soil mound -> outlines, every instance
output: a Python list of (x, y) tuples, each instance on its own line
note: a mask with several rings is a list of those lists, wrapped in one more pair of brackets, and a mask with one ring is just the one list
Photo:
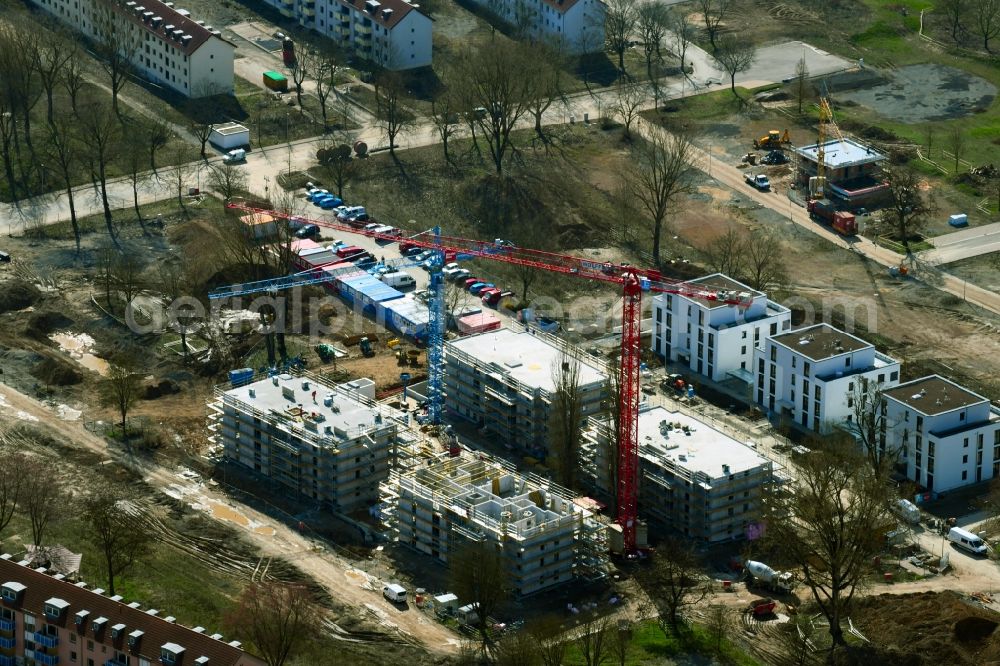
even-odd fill
[(956, 639), (962, 642), (971, 642), (984, 640), (992, 634), (998, 625), (998, 621), (976, 616), (960, 619), (954, 624), (954, 632)]
[(177, 383), (169, 379), (154, 379), (143, 383), (141, 397), (145, 400), (154, 400), (163, 396), (177, 393), (181, 390)]
[(54, 356), (46, 356), (32, 367), (29, 374), (49, 386), (66, 386), (78, 384), (82, 380), (82, 376), (69, 362)]
[(22, 310), (34, 304), (41, 296), (41, 292), (34, 286), (26, 282), (16, 281), (0, 289), (0, 313)]
[(51, 311), (35, 312), (29, 318), (24, 330), (26, 336), (36, 340), (46, 340), (49, 334), (59, 330), (67, 328), (73, 325), (74, 321), (60, 312)]

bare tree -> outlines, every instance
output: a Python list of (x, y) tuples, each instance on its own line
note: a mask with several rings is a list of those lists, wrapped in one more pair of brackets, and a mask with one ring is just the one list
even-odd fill
[(738, 280), (743, 275), (745, 258), (744, 254), (745, 234), (739, 231), (737, 227), (730, 227), (724, 234), (716, 238), (706, 245), (703, 249), (707, 265), (713, 273), (718, 272)]
[(726, 606), (722, 604), (711, 604), (707, 610), (707, 618), (706, 625), (713, 644), (715, 655), (720, 658), (723, 656), (723, 643), (726, 635), (728, 610)]
[(70, 36), (73, 51), (71, 56), (67, 61), (62, 71), (61, 81), (66, 90), (69, 97), (72, 111), (75, 116), (79, 116), (79, 110), (78, 105), (81, 92), (86, 83), (84, 72), (85, 61), (82, 56), (81, 47), (77, 41)]
[(510, 576), (504, 557), (497, 544), (485, 540), (468, 542), (460, 546), (450, 558), (450, 568), (451, 588), (463, 603), (471, 604), (475, 610), (476, 619), (475, 628), (479, 635), (481, 655), (486, 659), (493, 655), (495, 647), (489, 620), (507, 600), (511, 591), (508, 584)]
[(642, 573), (639, 580), (657, 611), (657, 622), (666, 637), (677, 634), (682, 621), (681, 615), (684, 609), (699, 604), (710, 592), (710, 588), (700, 570), (700, 562), (688, 542), (672, 540), (657, 549), (657, 557), (652, 559), (651, 566)]
[(756, 57), (756, 48), (751, 39), (746, 34), (728, 33), (718, 38), (718, 44), (715, 50), (714, 59), (730, 77), (732, 94), (739, 100), (741, 106), (747, 102), (736, 91), (735, 76), (750, 69)]
[(696, 0), (696, 5), (703, 18), (713, 51), (717, 51), (719, 47), (717, 43), (721, 26), (733, 8), (734, 0)]
[(109, 364), (108, 373), (102, 385), (102, 390), (104, 401), (107, 405), (113, 407), (121, 419), (122, 436), (124, 440), (128, 440), (127, 423), (127, 417), (132, 408), (139, 398), (140, 390), (140, 376), (137, 371), (135, 360), (127, 356), (119, 355)]
[(115, 288), (123, 297), (126, 307), (130, 305), (146, 285), (143, 276), (143, 266), (137, 257), (136, 253), (128, 252), (122, 252), (115, 255), (112, 267), (112, 280)]
[(559, 355), (552, 367), (551, 374), (555, 390), (551, 398), (553, 420), (549, 439), (552, 454), (556, 461), (559, 483), (568, 488), (576, 488), (576, 478), (583, 417), (582, 402), (579, 383), (580, 373), (580, 361), (563, 350)]
[(888, 424), (884, 391), (886, 387), (882, 384), (860, 376), (849, 384), (847, 399), (849, 414), (849, 419), (846, 424), (846, 428), (860, 445), (866, 459), (872, 469), (873, 473), (882, 474), (894, 464), (900, 451), (900, 447), (886, 446), (885, 429), (893, 424)]
[(618, 620), (617, 626), (609, 627), (610, 639), (609, 652), (614, 661), (620, 666), (626, 666), (629, 660), (629, 653), (633, 636), (631, 627), (627, 620)]
[(192, 166), (186, 161), (187, 157), (182, 144), (177, 144), (169, 152), (169, 158), (172, 163), (168, 175), (171, 184), (176, 194), (178, 203), (186, 216), (187, 214), (186, 204), (184, 198), (187, 181), (192, 172)]
[(946, 139), (948, 148), (952, 154), (954, 165), (954, 171), (957, 175), (959, 171), (960, 162), (965, 146), (965, 134), (964, 127), (959, 124), (954, 124), (949, 129)]
[(607, 49), (616, 54), (618, 61), (619, 76), (627, 76), (624, 63), (624, 54), (631, 42), (632, 37), (637, 27), (639, 18), (635, 0), (608, 0), (605, 4), (605, 37)]
[(432, 100), (431, 113), (431, 120), (439, 136), (445, 161), (449, 164), (453, 164), (449, 149), (449, 139), (457, 132), (459, 116), (457, 105), (454, 95), (450, 91), (446, 91)]
[(194, 314), (190, 305), (184, 305), (179, 299), (191, 298), (195, 287), (195, 280), (192, 266), (184, 255), (173, 260), (166, 260), (159, 263), (157, 272), (159, 289), (170, 308), (169, 312), (174, 318), (166, 324), (179, 333), (183, 359), (188, 359), (187, 335), (190, 328), (195, 322)]
[(511, 137), (518, 121), (528, 110), (531, 88), (529, 78), (523, 75), (536, 65), (528, 53), (518, 44), (494, 36), (476, 50), (465, 55), (455, 67), (453, 84), (463, 109), (469, 110), (467, 117), (472, 126), (480, 128), (485, 139), (498, 177), (503, 174), (503, 166), (509, 153), (517, 153)]
[(306, 78), (311, 76), (314, 62), (314, 57), (312, 52), (306, 48), (296, 49), (296, 59), (292, 66), (291, 71), (292, 79), (295, 86), (296, 100), (297, 104), (301, 109), (302, 103), (302, 85)]
[(70, 116), (61, 114), (49, 126), (48, 135), (46, 143), (46, 156), (49, 161), (56, 169), (65, 189), (70, 211), (70, 221), (74, 236), (77, 257), (80, 253), (81, 239), (81, 232), (77, 217), (73, 187), (74, 176), (82, 161), (80, 153), (81, 142), (75, 133), (76, 123)]
[(268, 666), (283, 666), (292, 658), (310, 635), (319, 630), (321, 615), (306, 586), (272, 582), (252, 583), (243, 590), (235, 606), (224, 618), (224, 625), (235, 635), (251, 643), (255, 650)]
[(970, 3), (970, 0), (950, 0), (949, 2), (943, 3), (939, 10), (946, 18), (953, 41), (959, 44), (960, 40), (960, 34), (965, 32), (963, 22), (968, 15)]
[(527, 105), (529, 113), (534, 117), (536, 134), (543, 143), (548, 143), (548, 139), (543, 130), (542, 117), (556, 99), (562, 95), (564, 66), (563, 58), (557, 50), (538, 43), (535, 47), (537, 59), (532, 69), (524, 73), (529, 77), (529, 89), (526, 94), (528, 99)]
[(613, 639), (611, 635), (613, 631), (611, 620), (606, 616), (595, 616), (584, 622), (577, 628), (575, 642), (586, 666), (600, 666), (609, 656), (608, 652)]
[(9, 96), (0, 92), (0, 157), (2, 157), (5, 176), (7, 183), (9, 195), (12, 200), (19, 199), (20, 184), (14, 170), (14, 160), (15, 154), (13, 148), (16, 136), (16, 122), (11, 101)]
[(198, 141), (200, 145), (200, 156), (206, 159), (206, 147), (212, 132), (212, 124), (208, 122), (203, 122), (195, 120), (189, 123), (189, 129), (191, 133)]
[(121, 145), (121, 136), (122, 128), (115, 114), (109, 113), (104, 104), (92, 103), (83, 109), (78, 119), (80, 125), (79, 134), (86, 149), (84, 154), (88, 160), (91, 171), (98, 183), (106, 226), (111, 241), (117, 246), (118, 242), (108, 196), (108, 167), (114, 160)]
[(65, 496), (65, 489), (55, 476), (53, 468), (47, 465), (36, 465), (30, 474), (25, 474), (20, 488), (19, 503), (29, 520), (32, 534), (32, 543), (36, 548), (41, 546), (50, 527), (62, 516), (63, 503)]
[(120, 161), (131, 186), (133, 197), (133, 205), (136, 216), (144, 235), (147, 234), (139, 201), (139, 189), (149, 180), (149, 175), (146, 171), (146, 157), (144, 153), (145, 139), (140, 133), (129, 132), (125, 136)]
[(779, 235), (770, 230), (756, 229), (749, 233), (744, 244), (744, 252), (743, 271), (739, 279), (755, 290), (764, 291), (769, 291), (787, 282), (787, 271), (780, 248), (781, 244)]
[(343, 198), (343, 188), (350, 180), (357, 170), (357, 161), (352, 158), (351, 146), (346, 144), (333, 145), (320, 148), (317, 152), (317, 160), (320, 165), (326, 168), (333, 180), (336, 187), (338, 197)]
[(115, 595), (115, 580), (135, 565), (138, 560), (148, 552), (153, 541), (149, 524), (137, 505), (138, 496), (129, 487), (111, 482), (103, 482), (90, 492), (83, 503), (83, 514), (89, 528), (87, 532), (88, 538), (99, 552), (103, 559), (109, 595)]
[(647, 94), (641, 83), (627, 83), (619, 82), (616, 89), (616, 95), (613, 110), (618, 119), (623, 123), (623, 138), (627, 141), (632, 141), (632, 125), (638, 117)]
[(567, 648), (567, 639), (564, 634), (562, 624), (557, 616), (543, 616), (529, 624), (525, 629), (534, 642), (534, 648), (543, 666), (562, 666), (565, 659)]
[(780, 547), (784, 556), (801, 568), (804, 579), (820, 611), (828, 621), (830, 634), (835, 646), (843, 646), (845, 642), (842, 625), (857, 589), (874, 570), (874, 558), (882, 549), (883, 535), (896, 524), (889, 512), (890, 499), (885, 478), (851, 456), (847, 451), (815, 450), (800, 463), (798, 476), (780, 492), (765, 493), (764, 516), (768, 527), (767, 538)]
[(38, 78), (45, 92), (47, 104), (47, 121), (50, 125), (54, 123), (53, 108), (53, 100), (55, 88), (63, 77), (63, 72), (69, 60), (76, 56), (75, 49), (73, 43), (74, 38), (60, 31), (52, 36), (40, 50), (37, 64)]
[(689, 45), (696, 40), (696, 27), (688, 19), (686, 12), (681, 11), (673, 14), (670, 23), (670, 30), (674, 43), (674, 48), (679, 59), (682, 73), (685, 77), (688, 75), (688, 66), (686, 60), (686, 56)]
[(811, 92), (811, 85), (809, 79), (809, 71), (804, 54), (796, 64), (795, 77), (795, 86), (798, 110), (798, 114), (801, 115), (804, 102)]
[(692, 191), (695, 170), (693, 166), (694, 147), (690, 136), (684, 133), (668, 133), (655, 129), (648, 139), (634, 150), (633, 164), (626, 177), (632, 193), (649, 215), (653, 222), (652, 256), (654, 264), (658, 265), (660, 261), (660, 248), (663, 225), (669, 208), (680, 195)]
[(19, 442), (7, 432), (0, 433), (0, 537), (10, 523), (18, 508), (21, 498), (22, 489), (25, 483), (25, 477), (31, 474), (27, 459), (18, 449)]
[(891, 230), (909, 254), (909, 239), (925, 227), (934, 208), (924, 192), (920, 176), (914, 171), (903, 165), (891, 165), (885, 169), (885, 178), (888, 185), (888, 203), (879, 213), (878, 223), (886, 230)]
[(222, 162), (209, 165), (207, 181), (211, 189), (223, 197), (224, 201), (229, 201), (240, 193), (246, 191), (248, 186), (248, 179), (246, 170), (240, 166), (230, 163)]
[(318, 99), (325, 129), (329, 126), (328, 117), (328, 100), (335, 90), (336, 76), (339, 70), (339, 57), (333, 48), (324, 48), (315, 55), (314, 76), (316, 84), (316, 95)]
[(128, 82), (133, 72), (132, 62), (137, 55), (142, 45), (140, 32), (133, 29), (132, 24), (121, 16), (113, 0), (96, 0), (92, 6), (91, 17), (96, 51), (102, 67), (107, 75), (112, 94), (112, 109), (116, 115), (121, 115), (118, 103), (119, 94)]
[(637, 31), (643, 46), (647, 74), (654, 96), (654, 104), (658, 105), (660, 85), (659, 85), (660, 73), (659, 69), (663, 63), (662, 54), (663, 41), (670, 28), (670, 16), (665, 5), (657, 3), (646, 3), (639, 6), (637, 13)]
[(983, 41), (984, 49), (988, 52), (992, 53), (989, 42), (1000, 34), (1000, 0), (971, 0), (971, 18), (974, 23), (973, 28), (975, 32)]
[(157, 169), (156, 162), (156, 153), (168, 144), (172, 134), (170, 129), (166, 122), (161, 119), (155, 119), (147, 124), (143, 133), (146, 138), (149, 158), (149, 167), (155, 174)]
[(542, 663), (535, 649), (535, 645), (530, 636), (525, 631), (514, 631), (503, 636), (497, 643), (495, 657), (492, 663), (498, 666), (538, 666)]
[(395, 158), (396, 139), (404, 130), (412, 124), (414, 117), (405, 107), (403, 102), (405, 90), (403, 80), (399, 73), (391, 71), (386, 71), (376, 77), (374, 84), (376, 115), (388, 140), (390, 154)]

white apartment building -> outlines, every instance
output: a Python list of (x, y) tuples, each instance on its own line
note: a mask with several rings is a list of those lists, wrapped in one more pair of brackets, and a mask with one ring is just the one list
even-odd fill
[(299, 24), (312, 29), (334, 41), (342, 50), (391, 70), (403, 70), (429, 66), (432, 62), (432, 20), (418, 9), (419, 5), (403, 0), (264, 0), (268, 4), (277, 9), (284, 16), (298, 20)]
[(881, 445), (899, 452), (899, 460), (905, 463), (907, 477), (928, 491), (945, 492), (967, 485), (1000, 477), (1000, 408), (990, 404), (988, 399), (937, 375), (933, 375), (905, 383), (884, 392), (884, 415), (882, 423)]
[(748, 385), (753, 385), (753, 367), (754, 350), (760, 346), (763, 338), (777, 335), (791, 329), (791, 314), (788, 308), (768, 299), (766, 295), (720, 273), (716, 273), (681, 284), (701, 289), (709, 287), (748, 296), (749, 306), (745, 308), (677, 294), (660, 293), (653, 298), (652, 350), (665, 361), (684, 363), (695, 373), (703, 375), (718, 383), (734, 377)]
[[(638, 509), (642, 518), (691, 539), (713, 543), (745, 538), (748, 529), (760, 519), (762, 494), (774, 475), (773, 463), (750, 447), (715, 428), (684, 413), (646, 405), (641, 408), (638, 427), (640, 470)], [(613, 490), (610, 480), (613, 443), (616, 439), (613, 427), (608, 418), (591, 418), (585, 431), (580, 460), (581, 479), (601, 498), (610, 498)]]
[(853, 418), (852, 393), (855, 389), (855, 383), (864, 380), (881, 384), (887, 389), (899, 383), (899, 362), (876, 351), (872, 344), (827, 324), (823, 323), (764, 339), (764, 346), (755, 351), (756, 377), (754, 389), (755, 402), (768, 413), (786, 416), (799, 426), (825, 435)]
[(121, 2), (117, 0), (33, 0), (38, 6), (73, 29), (96, 41), (100, 39), (105, 16), (115, 17), (115, 29), (124, 31), (120, 39), (138, 75), (154, 84), (166, 87), (186, 97), (196, 98), (218, 94), (232, 94), (234, 89), (233, 63), (235, 46), (223, 38), (220, 31), (193, 19), (187, 10), (175, 8), (174, 3), (146, 0)]
[(606, 7), (603, 0), (473, 0), (508, 23), (523, 30), (526, 36), (549, 44), (567, 53), (580, 54), (598, 52), (604, 49), (605, 35), (604, 27)]
[(488, 434), (522, 452), (543, 456), (547, 450), (553, 416), (552, 403), (556, 389), (555, 376), (563, 370), (563, 362), (578, 363), (577, 383), (581, 402), (582, 421), (599, 412), (606, 397), (607, 375), (591, 356), (576, 357), (574, 349), (558, 338), (538, 332), (503, 328), (446, 342), (445, 349), (446, 371), (444, 381), (447, 408), (451, 413), (476, 424)]
[(285, 373), (237, 387), (218, 387), (210, 404), (209, 428), (212, 442), (222, 445), (225, 458), (285, 487), (289, 493), (300, 495), (325, 504), (335, 510), (347, 512), (374, 504), (378, 498), (378, 484), (388, 477), (390, 461), (397, 453), (397, 422), (393, 411), (374, 402), (374, 384), (368, 379), (334, 386), (306, 373), (296, 377)]
[(595, 580), (607, 575), (606, 527), (588, 510), (576, 502), (574, 493), (537, 476), (517, 474), (509, 463), (480, 454), (465, 454), (457, 458), (442, 454), (404, 473), (393, 472), (389, 480), (382, 485), (382, 516), (400, 543), (447, 563), (455, 552), (471, 542), (493, 543), (506, 561), (509, 581), (515, 594), (525, 596), (579, 579)]

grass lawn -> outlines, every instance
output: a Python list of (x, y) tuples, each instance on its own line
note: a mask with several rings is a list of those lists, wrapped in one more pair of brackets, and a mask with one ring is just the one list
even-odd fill
[[(168, 219), (186, 214), (175, 197), (139, 206), (147, 228), (154, 229), (152, 224), (159, 214)], [(43, 239), (54, 239), (68, 240), (73, 238), (72, 226), (68, 220), (25, 230), (25, 236)], [(113, 209), (112, 214), (119, 234), (130, 237), (141, 233), (134, 208), (130, 206), (122, 209)], [(213, 213), (221, 212), (221, 202), (213, 197), (205, 195), (201, 198), (185, 201), (186, 213), (191, 216), (203, 216)], [(81, 230), (81, 236), (107, 233), (103, 213), (78, 218), (78, 224)]]
[[(628, 666), (638, 666), (651, 663), (662, 663), (662, 660), (678, 657), (698, 657), (721, 658), (724, 663), (740, 666), (761, 666), (759, 662), (739, 650), (729, 641), (724, 639), (717, 654), (714, 638), (706, 628), (696, 624), (689, 625), (681, 637), (671, 636), (667, 638), (654, 621), (646, 621), (634, 626), (632, 637), (624, 663)], [(576, 644), (571, 644), (567, 652), (565, 663), (569, 666), (586, 665), (585, 657)]]
[[(659, 110), (651, 110), (641, 113), (647, 120), (661, 124), (669, 128), (678, 128), (691, 124), (699, 124), (703, 122), (727, 117), (739, 112), (742, 108), (729, 87), (709, 93), (666, 101)], [(755, 91), (737, 85), (737, 93), (745, 99), (751, 98)]]

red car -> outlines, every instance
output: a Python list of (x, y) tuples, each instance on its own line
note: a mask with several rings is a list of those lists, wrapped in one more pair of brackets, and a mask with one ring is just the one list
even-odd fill
[(480, 282), (484, 281), (477, 277), (471, 277), (459, 283), (463, 288), (467, 290), (473, 285)]
[(500, 301), (506, 298), (513, 297), (514, 293), (511, 291), (502, 291), (493, 287), (493, 289), (487, 290), (482, 297), (482, 302), (487, 305), (494, 306), (498, 305)]

